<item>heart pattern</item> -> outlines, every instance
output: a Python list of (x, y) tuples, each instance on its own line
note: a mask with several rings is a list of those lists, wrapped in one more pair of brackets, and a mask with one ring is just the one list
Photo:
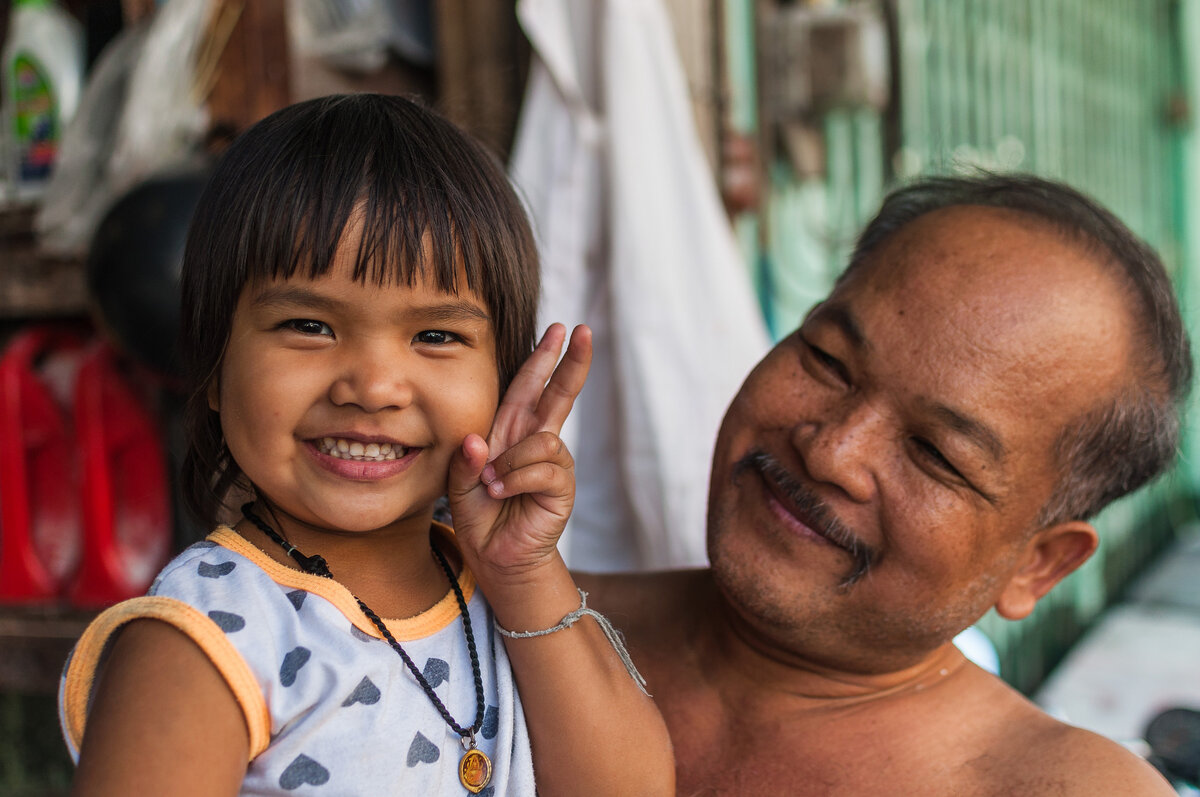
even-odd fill
[(285, 687), (291, 687), (296, 679), (298, 671), (306, 664), (311, 655), (311, 651), (303, 646), (298, 646), (285, 655), (280, 671), (280, 682)]
[(434, 763), (440, 758), (440, 751), (436, 746), (419, 732), (417, 732), (410, 745), (407, 757), (407, 766), (411, 768), (420, 763)]
[(239, 631), (245, 627), (245, 619), (240, 615), (228, 612), (217, 610), (208, 611), (208, 615), (225, 633), (231, 633)]
[(484, 719), (481, 728), (481, 735), (486, 739), (492, 739), (497, 735), (499, 728), (499, 718), (498, 707), (489, 705), (486, 708)]
[(301, 753), (285, 769), (279, 779), (279, 785), (284, 789), (290, 791), (298, 788), (303, 785), (319, 786), (327, 782), (330, 777), (329, 771), (318, 762)]
[(217, 564), (212, 564), (201, 560), (198, 565), (197, 572), (200, 577), (215, 579), (229, 574), (235, 569), (236, 563), (232, 561), (228, 561)]
[(343, 708), (357, 703), (361, 703), (365, 705), (372, 705), (378, 702), (381, 697), (381, 693), (378, 687), (371, 681), (369, 677), (364, 676), (348, 698), (342, 704)]
[[(316, 787), (330, 782), (331, 773), (321, 762), (301, 753), (279, 774), (278, 785), (288, 792), (307, 786)], [(438, 762), (441, 757), (440, 748), (422, 733), (416, 732), (409, 746), (406, 761), (408, 768)], [(312, 653), (307, 647), (297, 646), (284, 655), (279, 672), (280, 683), (286, 688), (296, 684), (299, 673), (311, 659)], [(344, 707), (377, 705), (382, 699), (382, 692), (369, 676), (364, 676), (340, 705)], [(436, 657), (426, 658), (422, 674), (432, 689), (448, 682), (451, 674), (449, 661)], [(211, 620), (227, 634), (239, 631), (246, 627), (246, 619), (237, 613), (213, 610), (207, 613)], [(233, 561), (209, 562), (200, 560), (197, 565), (197, 576), (209, 579), (218, 579), (233, 573), (238, 565)], [(498, 706), (487, 705), (480, 733), (483, 738), (491, 740), (498, 736), (500, 721)], [(300, 612), (309, 593), (301, 588), (284, 593), (296, 612)], [(351, 623), (351, 635), (363, 642), (378, 641), (375, 637)], [(495, 785), (490, 785), (480, 792), (480, 797), (495, 797)], [(204, 549), (218, 547), (216, 543), (205, 541), (194, 546)], [(487, 634), (492, 643), (492, 624), (488, 623)]]
[(437, 658), (428, 658), (421, 675), (427, 680), (431, 688), (436, 688), (440, 685), (448, 680), (450, 673), (449, 664), (444, 660)]

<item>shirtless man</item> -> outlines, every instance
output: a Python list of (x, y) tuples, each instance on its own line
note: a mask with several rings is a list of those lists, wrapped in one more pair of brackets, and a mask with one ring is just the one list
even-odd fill
[(1026, 177), (934, 180), (894, 194), (865, 232), (849, 268), (823, 303), (751, 373), (727, 412), (716, 447), (709, 497), (709, 570), (589, 578), (590, 602), (622, 628), (673, 733), (680, 795), (1088, 795), (1173, 795), (1173, 790), (1143, 761), (1111, 741), (1052, 719), (997, 678), (969, 663), (950, 640), (992, 607), (1009, 620), (1025, 617), (1048, 591), (1089, 557), (1099, 541), (1087, 519), (1170, 464), (1178, 443), (1178, 409), (1190, 382), (1190, 354), (1169, 281), (1157, 257), (1108, 214), (1067, 188)]

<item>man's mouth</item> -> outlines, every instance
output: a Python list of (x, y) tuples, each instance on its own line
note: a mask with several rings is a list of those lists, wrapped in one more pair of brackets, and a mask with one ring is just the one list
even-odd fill
[(412, 449), (396, 443), (386, 442), (364, 442), (342, 438), (324, 437), (317, 440), (317, 449), (322, 453), (339, 459), (366, 462), (382, 462), (400, 459)]
[(759, 449), (752, 449), (735, 464), (732, 474), (735, 480), (743, 472), (749, 469), (756, 471), (766, 483), (768, 488), (777, 498), (781, 498), (785, 508), (806, 526), (831, 543), (847, 552), (854, 561), (854, 565), (842, 582), (842, 587), (849, 587), (866, 575), (871, 566), (879, 561), (879, 552), (841, 522), (813, 492), (799, 483), (785, 467), (770, 455)]

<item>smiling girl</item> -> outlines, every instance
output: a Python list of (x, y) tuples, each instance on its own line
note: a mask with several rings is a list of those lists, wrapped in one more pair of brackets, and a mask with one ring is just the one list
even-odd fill
[[(99, 617), (80, 640), (65, 673), (60, 698), (65, 735), (79, 763), (73, 794), (236, 795), (441, 795), (672, 794), (673, 768), (665, 727), (603, 618), (591, 613), (554, 547), (574, 502), (573, 461), (557, 435), (586, 376), (592, 346), (587, 328), (577, 330), (557, 367), (566, 330), (554, 324), (531, 354), (538, 281), (536, 253), (526, 218), (502, 171), (477, 143), (430, 111), (402, 98), (355, 94), (292, 105), (257, 124), (230, 148), (199, 202), (185, 254), (183, 347), (194, 389), (188, 411), (190, 446), (184, 477), (190, 505), (217, 530), (169, 563), (146, 596), (118, 605)], [(454, 529), (434, 518), (445, 496)]]

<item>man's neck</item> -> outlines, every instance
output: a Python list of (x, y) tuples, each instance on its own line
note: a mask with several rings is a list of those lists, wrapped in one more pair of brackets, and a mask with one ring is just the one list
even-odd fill
[(714, 585), (711, 593), (714, 604), (708, 612), (709, 622), (700, 625), (697, 652), (718, 671), (714, 679), (730, 697), (742, 690), (758, 699), (768, 695), (773, 700), (790, 697), (800, 704), (818, 703), (850, 705), (924, 690), (934, 686), (962, 669), (968, 659), (949, 641), (913, 663), (883, 672), (861, 672), (814, 660), (781, 644), (755, 628), (728, 605)]

